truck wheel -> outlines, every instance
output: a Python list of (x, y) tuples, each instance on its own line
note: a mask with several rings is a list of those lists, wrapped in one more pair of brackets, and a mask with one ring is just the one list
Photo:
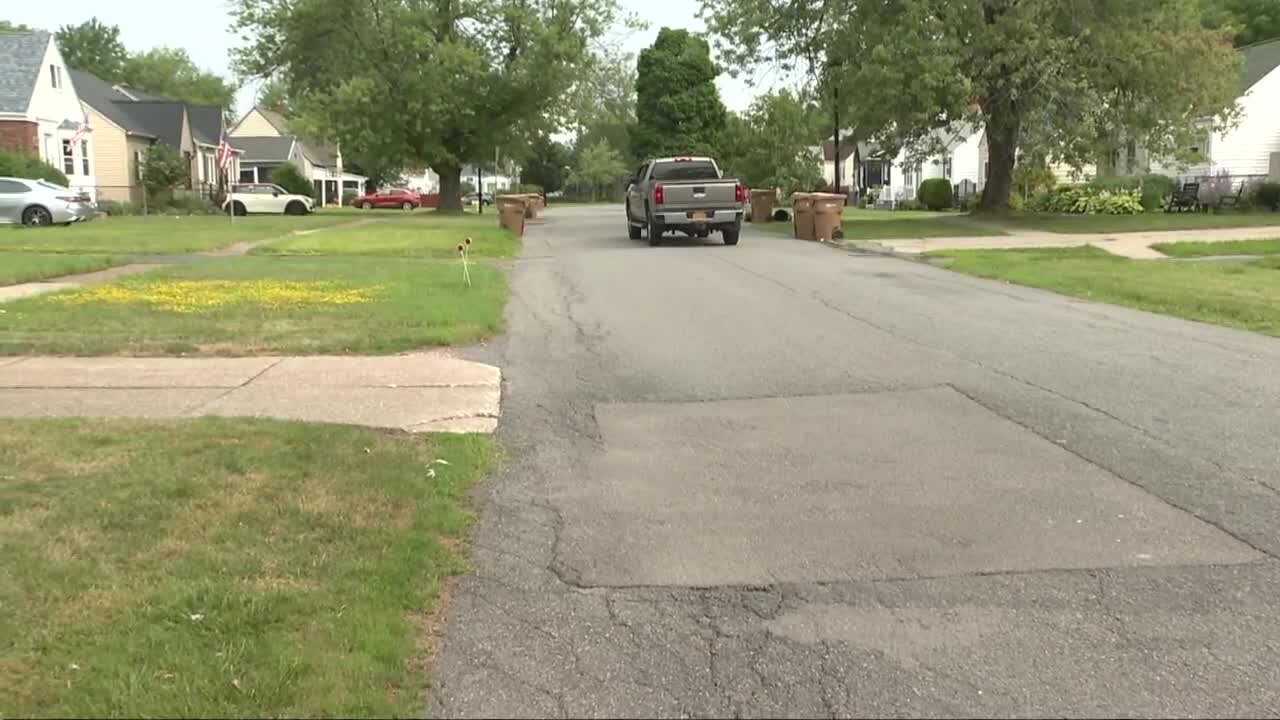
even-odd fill
[(660, 245), (662, 238), (663, 229), (662, 225), (651, 221), (648, 226), (648, 243), (650, 247)]
[(701, 239), (705, 239), (709, 236), (710, 232), (708, 229), (703, 229), (696, 231), (696, 237)]
[(726, 229), (722, 230), (722, 237), (725, 245), (737, 245), (739, 240), (740, 228), (736, 226), (730, 229)]
[(642, 228), (639, 226), (632, 223), (628, 219), (628, 235), (630, 239), (637, 240), (641, 238), (642, 234)]

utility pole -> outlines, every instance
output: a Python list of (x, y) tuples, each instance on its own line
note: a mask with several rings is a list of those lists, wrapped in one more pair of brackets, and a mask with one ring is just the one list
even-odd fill
[(838, 86), (833, 81), (833, 99), (834, 149), (835, 160), (834, 165), (834, 193), (841, 194), (841, 148), (839, 102), (839, 95)]
[(477, 204), (478, 208), (478, 214), (483, 214), (483, 195), (482, 170), (480, 163), (476, 163)]

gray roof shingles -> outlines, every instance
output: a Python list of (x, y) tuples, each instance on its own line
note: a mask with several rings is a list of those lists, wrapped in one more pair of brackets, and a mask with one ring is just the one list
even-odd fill
[(50, 41), (50, 33), (43, 31), (28, 31), (24, 32), (0, 32), (0, 77), (0, 112), (25, 113), (28, 109), (33, 91), (40, 76), (44, 56)]
[(238, 136), (229, 138), (231, 145), (235, 148), (243, 151), (242, 162), (280, 162), (287, 161), (294, 140), (291, 136), (287, 137), (251, 136)]
[(1280, 65), (1280, 38), (1256, 43), (1240, 49), (1244, 57), (1244, 65), (1242, 71), (1242, 82), (1241, 93), (1246, 92)]
[(188, 117), (194, 139), (198, 142), (208, 145), (215, 145), (219, 143), (223, 128), (223, 113), (221, 108), (216, 106), (206, 106), (190, 105), (188, 109)]

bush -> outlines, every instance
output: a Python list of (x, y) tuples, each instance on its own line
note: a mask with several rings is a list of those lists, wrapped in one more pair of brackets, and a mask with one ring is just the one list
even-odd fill
[(1039, 193), (1051, 190), (1057, 185), (1057, 178), (1053, 171), (1045, 165), (1032, 162), (1016, 164), (1013, 175), (1013, 189), (1024, 201)]
[(925, 207), (917, 200), (911, 199), (907, 199), (898, 202), (895, 206), (894, 210), (911, 211), (920, 210)]
[(123, 202), (111, 200), (102, 200), (97, 203), (99, 210), (110, 216), (118, 216), (137, 215), (141, 214), (141, 208), (129, 202)]
[(177, 215), (195, 215), (216, 214), (220, 211), (214, 204), (203, 198), (192, 196), (174, 197), (168, 202), (163, 210), (164, 214)]
[(356, 191), (346, 190), (342, 196), (342, 205), (347, 206), (353, 206), (355, 201), (360, 195)]
[(542, 195), (544, 191), (540, 185), (532, 184), (518, 184), (511, 192), (518, 194), (535, 194)]
[(1253, 194), (1252, 201), (1254, 205), (1274, 211), (1280, 210), (1280, 183), (1272, 182), (1268, 182), (1260, 185)]
[(29, 179), (39, 179), (65, 187), (69, 185), (68, 181), (64, 173), (35, 156), (23, 153), (16, 153), (0, 152), (0, 176), (5, 176)]
[(289, 193), (313, 197), (315, 189), (311, 181), (306, 178), (294, 165), (286, 163), (272, 170), (268, 181), (279, 186)]
[(1141, 202), (1144, 209), (1149, 211), (1161, 209), (1166, 198), (1172, 194), (1177, 186), (1176, 180), (1169, 176), (1157, 174), (1148, 174), (1140, 178)]
[(927, 209), (936, 211), (948, 209), (952, 206), (952, 187), (949, 180), (942, 178), (932, 178), (922, 182), (917, 192), (917, 198)]
[(1092, 183), (1088, 185), (1062, 186), (1035, 196), (1025, 205), (1025, 209), (1035, 212), (1078, 214), (1107, 214), (1114, 215), (1139, 214), (1144, 211), (1141, 199), (1141, 189), (1112, 189), (1100, 188)]
[(148, 148), (143, 158), (139, 169), (142, 182), (151, 197), (157, 197), (177, 186), (184, 185), (189, 182), (191, 169), (189, 161), (175, 149), (167, 145), (156, 144)]

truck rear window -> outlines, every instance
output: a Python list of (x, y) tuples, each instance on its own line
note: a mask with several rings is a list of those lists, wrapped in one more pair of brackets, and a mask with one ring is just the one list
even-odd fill
[(651, 175), (651, 180), (703, 180), (718, 179), (719, 175), (713, 162), (706, 160), (693, 160), (689, 161), (675, 161), (655, 163)]

